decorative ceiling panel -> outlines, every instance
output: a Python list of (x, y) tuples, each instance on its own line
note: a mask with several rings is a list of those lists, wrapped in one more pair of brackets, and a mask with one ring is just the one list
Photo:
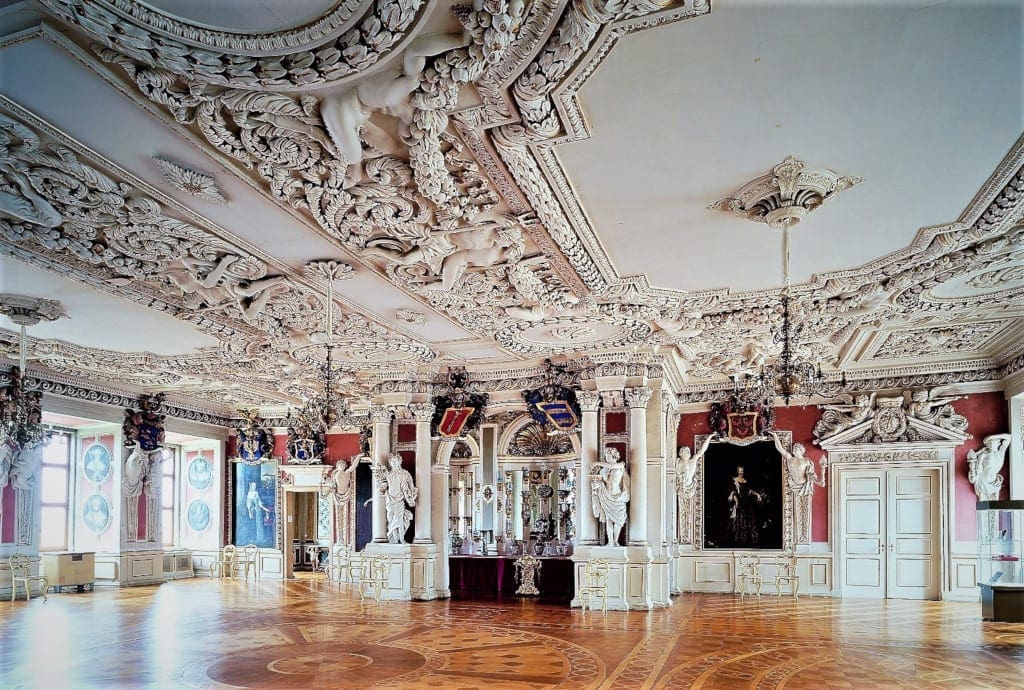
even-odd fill
[[(679, 105), (681, 85), (713, 83), (725, 105), (741, 110), (763, 85), (739, 70), (734, 85), (714, 76), (751, 50), (770, 73), (796, 48), (744, 41), (726, 56), (707, 47), (731, 25), (777, 25), (777, 10), (730, 8), (719, 23), (705, 0), (549, 1), (476, 0), (471, 6), (411, 2), (341, 3), (278, 31), (211, 28), (131, 0), (42, 1), (70, 38), (44, 28), (0, 43), (0, 66), (16, 71), (2, 121), (0, 243), (14, 257), (171, 315), (219, 343), (178, 357), (108, 356), (110, 346), (88, 353), (74, 343), (39, 340), (36, 360), (66, 371), (117, 381), (142, 365), (156, 368), (148, 385), (194, 394), (208, 386), (223, 404), (287, 401), (317, 388), (316, 369), (322, 358), (323, 288), (298, 270), (310, 258), (344, 259), (356, 277), (335, 286), (338, 353), (360, 386), (374, 370), (402, 378), (450, 363), (533, 363), (546, 356), (658, 351), (676, 387), (703, 392), (776, 356), (781, 303), (769, 230), (747, 222), (744, 231), (715, 233), (716, 223), (745, 223), (705, 207), (791, 154), (865, 180), (807, 220), (831, 228), (794, 257), (807, 281), (792, 288), (790, 311), (801, 331), (800, 354), (821, 360), (828, 376), (905, 376), (1002, 365), (1016, 355), (1024, 311), (1022, 140), (1000, 161), (991, 137), (944, 178), (940, 217), (920, 215), (922, 203), (881, 203), (912, 178), (886, 176), (919, 160), (897, 148), (898, 165), (845, 159), (834, 142), (760, 118), (743, 132), (743, 145), (714, 136), (718, 162), (708, 167), (685, 139), (712, 131), (683, 116), (709, 104)], [(36, 94), (13, 53), (32, 49), (50, 79), (43, 88), (58, 92), (73, 72), (50, 69), (63, 59), (117, 95), (110, 112), (132, 111), (131, 131), (156, 130), (150, 137), (116, 141), (117, 123), (97, 121), (97, 97), (65, 84), (82, 102), (90, 129), (70, 138), (54, 120), (67, 110)], [(626, 75), (637, 83), (636, 104), (680, 124), (678, 131), (656, 126), (605, 127), (600, 106), (592, 123), (584, 114), (587, 99)], [(650, 172), (646, 161), (683, 168), (669, 203), (650, 204), (634, 191)], [(892, 23), (873, 22), (847, 8), (865, 34), (846, 38), (851, 52), (868, 49), (910, 16), (898, 11)], [(821, 114), (800, 114), (832, 132), (857, 119), (821, 87)], [(927, 30), (940, 33), (946, 18), (942, 8), (918, 11), (921, 59), (927, 59)], [(677, 280), (629, 263), (628, 254), (693, 277), (685, 293)], [(801, 36), (828, 20), (799, 16), (784, 27)], [(964, 7), (972, 26), (992, 28), (992, 16)], [(965, 152), (957, 131), (930, 146)], [(857, 252), (821, 250), (836, 233)], [(650, 224), (628, 215), (631, 203), (654, 213)], [(118, 155), (90, 151), (88, 138), (103, 139)], [(1008, 50), (994, 28), (992, 51)], [(688, 219), (668, 229), (675, 208)], [(577, 157), (577, 166), (562, 167), (564, 152)], [(623, 155), (596, 154), (610, 145)]]

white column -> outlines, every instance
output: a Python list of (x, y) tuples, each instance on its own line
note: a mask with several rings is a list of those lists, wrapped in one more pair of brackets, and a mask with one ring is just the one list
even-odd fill
[(677, 441), (680, 413), (671, 393), (664, 390), (662, 400), (666, 422), (664, 451), (666, 459), (666, 469), (665, 500), (667, 508), (667, 518), (668, 540), (669, 544), (675, 544), (679, 543), (678, 522), (678, 500), (676, 490), (676, 479)]
[(435, 575), (434, 584), (438, 597), (450, 597), (449, 570), (448, 558), (450, 551), (450, 542), (448, 538), (449, 522), (449, 498), (450, 468), (447, 460), (443, 463), (432, 464), (429, 471), (431, 488), (430, 519), (432, 532), (436, 537), (438, 549), (438, 557), (435, 563)]
[(647, 546), (647, 426), (646, 422), (647, 412), (646, 407), (652, 396), (651, 388), (644, 387), (631, 387), (624, 390), (627, 404), (630, 408), (629, 447), (630, 496), (629, 515), (628, 544), (632, 546)]
[[(373, 406), (370, 411), (370, 415), (373, 425), (373, 464), (380, 467), (387, 467), (387, 463), (390, 452), (392, 411), (384, 407)], [(387, 543), (387, 521), (385, 504), (376, 472), (374, 472), (371, 486), (372, 508), (372, 542), (377, 543)]]
[[(432, 529), (430, 517), (432, 500), (430, 423), (434, 412), (434, 403), (411, 403), (408, 407), (416, 423), (415, 480), (418, 491), (417, 503), (415, 507), (414, 543), (432, 543)], [(439, 538), (447, 532), (443, 532), (438, 535)]]
[(579, 471), (577, 478), (577, 502), (578, 542), (582, 545), (597, 545), (597, 521), (592, 512), (592, 496), (590, 480), (593, 463), (598, 460), (598, 435), (599, 431), (598, 410), (600, 403), (600, 393), (596, 391), (578, 391), (576, 397), (582, 411), (581, 432), (581, 451)]

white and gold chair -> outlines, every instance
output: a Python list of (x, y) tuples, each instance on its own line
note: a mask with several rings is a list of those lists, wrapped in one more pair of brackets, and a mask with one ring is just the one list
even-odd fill
[(372, 592), (378, 604), (382, 601), (382, 593), (388, 588), (393, 562), (391, 556), (377, 555), (370, 558), (364, 569), (359, 584), (359, 591), (361, 600)]
[(778, 555), (775, 561), (777, 572), (775, 579), (775, 586), (779, 599), (782, 595), (782, 584), (789, 584), (791, 588), (791, 593), (794, 599), (798, 601), (798, 594), (800, 579), (797, 569), (797, 561), (795, 553), (791, 552), (783, 552)]
[(581, 584), (578, 594), (582, 610), (586, 610), (589, 604), (590, 611), (594, 611), (594, 600), (600, 596), (602, 603), (602, 611), (607, 612), (607, 593), (609, 570), (609, 562), (605, 559), (594, 559), (584, 562)]
[(736, 579), (738, 588), (742, 598), (749, 594), (755, 594), (760, 597), (763, 580), (760, 571), (760, 557), (752, 553), (741, 553), (737, 555), (737, 575)]
[(26, 602), (30, 599), (32, 583), (36, 583), (40, 588), (40, 593), (47, 602), (48, 579), (42, 575), (31, 575), (29, 557), (22, 553), (14, 553), (8, 558), (12, 580), (11, 602), (15, 601), (19, 582), (25, 589)]
[(349, 567), (353, 555), (349, 546), (343, 543), (334, 544), (329, 561), (329, 568), (328, 573), (330, 581), (335, 581), (339, 583), (343, 581), (352, 582), (352, 577)]
[(252, 571), (254, 580), (258, 579), (258, 567), (259, 548), (254, 544), (250, 544), (244, 546), (241, 555), (236, 552), (235, 559), (234, 572), (242, 571), (243, 579), (247, 580), (250, 570)]
[(236, 560), (236, 546), (228, 544), (223, 547), (219, 556), (210, 566), (210, 571), (211, 577), (226, 577), (234, 578), (235, 574)]

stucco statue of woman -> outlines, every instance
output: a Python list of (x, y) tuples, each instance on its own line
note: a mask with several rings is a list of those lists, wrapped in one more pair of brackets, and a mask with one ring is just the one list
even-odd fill
[(711, 434), (703, 442), (696, 454), (692, 454), (689, 447), (684, 446), (679, 449), (676, 467), (675, 488), (679, 503), (679, 535), (681, 543), (692, 543), (692, 514), (693, 504), (697, 489), (697, 471), (701, 461), (711, 442), (717, 438), (717, 434)]
[(617, 449), (608, 447), (603, 450), (603, 461), (592, 463), (595, 473), (591, 477), (591, 489), (593, 493), (592, 507), (594, 516), (605, 524), (607, 545), (613, 546), (618, 544), (619, 535), (626, 522), (629, 497), (629, 476), (626, 472), (626, 466)]
[(813, 461), (806, 457), (804, 445), (794, 442), (791, 451), (787, 451), (781, 441), (777, 432), (771, 432), (776, 448), (785, 462), (787, 486), (793, 495), (794, 519), (797, 530), (797, 543), (810, 543), (810, 502), (815, 485), (823, 487), (826, 485), (825, 474), (827, 470), (827, 460), (823, 457), (821, 461), (822, 472), (819, 480)]
[(389, 543), (405, 543), (404, 536), (411, 523), (413, 514), (406, 506), (415, 506), (418, 493), (411, 474), (406, 470), (402, 468), (402, 457), (396, 453), (392, 453), (389, 458), (389, 468), (384, 475), (383, 483), (380, 490), (384, 494), (387, 519), (387, 534)]
[(967, 451), (967, 460), (969, 465), (968, 478), (972, 484), (979, 501), (998, 500), (1000, 491), (1004, 480), (1000, 474), (1011, 439), (1011, 434), (994, 434), (986, 437), (983, 442), (983, 447), (976, 450)]

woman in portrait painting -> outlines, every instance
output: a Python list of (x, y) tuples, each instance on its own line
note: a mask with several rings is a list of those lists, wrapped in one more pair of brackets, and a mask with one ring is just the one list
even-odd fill
[(766, 497), (764, 493), (751, 487), (745, 475), (745, 468), (741, 465), (736, 467), (727, 501), (730, 509), (729, 518), (729, 536), (737, 546), (757, 546), (760, 539), (758, 524), (758, 514), (760, 505), (765, 501)]

